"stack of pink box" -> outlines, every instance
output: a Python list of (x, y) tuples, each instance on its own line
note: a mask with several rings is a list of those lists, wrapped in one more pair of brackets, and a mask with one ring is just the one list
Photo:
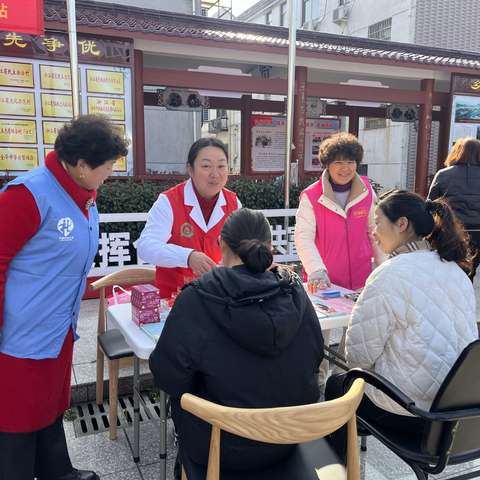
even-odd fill
[(144, 284), (140, 285), (132, 286), (131, 293), (132, 315), (133, 321), (138, 325), (159, 322), (160, 293), (159, 289), (149, 284)]

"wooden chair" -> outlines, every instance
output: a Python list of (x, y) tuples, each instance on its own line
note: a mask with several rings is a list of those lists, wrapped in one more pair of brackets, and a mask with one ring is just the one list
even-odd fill
[(124, 287), (138, 284), (153, 283), (155, 279), (155, 270), (148, 268), (133, 268), (121, 270), (105, 276), (89, 285), (91, 290), (99, 290), (100, 296), (97, 333), (96, 400), (97, 404), (103, 403), (104, 392), (104, 357), (107, 357), (109, 374), (109, 425), (110, 439), (115, 440), (117, 436), (118, 379), (121, 358), (133, 357), (133, 352), (126, 342), (122, 334), (116, 329), (106, 330), (106, 314), (107, 306), (105, 288), (117, 285)]
[[(356, 380), (345, 395), (335, 400), (301, 406), (263, 409), (253, 409), (231, 408), (212, 403), (190, 394), (184, 394), (181, 399), (182, 408), (212, 425), (209, 456), (207, 469), (191, 462), (184, 462), (185, 469), (182, 473), (182, 480), (199, 480), (225, 480), (245, 478), (252, 480), (293, 480), (336, 479), (359, 480), (360, 476), (359, 454), (357, 442), (356, 410), (363, 396), (364, 384), (363, 380)], [(280, 463), (259, 472), (223, 472), (220, 478), (220, 440), (221, 430), (252, 440), (276, 444), (298, 444), (292, 454)], [(347, 423), (347, 467), (346, 471), (323, 437), (340, 428)]]

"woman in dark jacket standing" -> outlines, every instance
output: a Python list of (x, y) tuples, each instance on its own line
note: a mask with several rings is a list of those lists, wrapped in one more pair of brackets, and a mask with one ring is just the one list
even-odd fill
[[(323, 354), (323, 337), (317, 316), (298, 276), (285, 269), (275, 268), (268, 270), (272, 263), (270, 224), (261, 212), (242, 209), (231, 214), (223, 227), (220, 240), (223, 266), (214, 269), (184, 288), (176, 301), (157, 345), (150, 358), (150, 366), (157, 385), (172, 396), (172, 416), (180, 438), (180, 456), (206, 466), (208, 457), (210, 426), (181, 409), (179, 401), (183, 393), (188, 392), (225, 406), (251, 408), (285, 407), (316, 402), (319, 394), (316, 376)], [(247, 440), (222, 432), (221, 457), (222, 468), (233, 470), (254, 470), (274, 463), (292, 451), (292, 446), (264, 444)]]
[(476, 253), (471, 277), (472, 281), (477, 268), (480, 263), (480, 141), (474, 138), (466, 137), (456, 141), (445, 162), (446, 168), (439, 170), (433, 179), (428, 196), (431, 201), (441, 197), (446, 198), (457, 217), (463, 224), (470, 236), (472, 250)]

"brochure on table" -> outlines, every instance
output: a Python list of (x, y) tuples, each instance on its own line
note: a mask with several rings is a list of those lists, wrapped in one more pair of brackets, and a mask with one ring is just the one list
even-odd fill
[(164, 325), (167, 318), (170, 312), (171, 308), (160, 307), (159, 316), (159, 321), (157, 322), (141, 324), (140, 329), (145, 333), (155, 342), (157, 342), (163, 330)]
[(155, 342), (157, 342), (162, 332), (165, 323), (166, 322), (162, 321), (160, 322), (150, 323), (141, 325), (140, 328)]
[(325, 298), (321, 296), (326, 291), (320, 289), (313, 293), (308, 294), (319, 318), (328, 317), (350, 315), (355, 304), (353, 300), (345, 297), (345, 295), (355, 294), (355, 292), (333, 284), (327, 291), (339, 291), (340, 295), (333, 298)]

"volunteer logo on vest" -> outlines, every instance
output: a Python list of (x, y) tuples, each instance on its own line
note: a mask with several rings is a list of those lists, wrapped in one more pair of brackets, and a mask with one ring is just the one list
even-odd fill
[(358, 209), (353, 211), (353, 216), (356, 217), (364, 217), (368, 216), (369, 210), (365, 208), (360, 208)]
[(73, 220), (69, 217), (66, 217), (62, 218), (58, 221), (57, 226), (58, 231), (63, 235), (59, 237), (60, 242), (61, 241), (71, 241), (75, 238), (69, 234), (73, 233), (72, 232), (74, 228), (74, 224)]
[(180, 235), (183, 237), (190, 238), (194, 236), (194, 229), (192, 225), (188, 222), (186, 222), (182, 224), (180, 228)]

